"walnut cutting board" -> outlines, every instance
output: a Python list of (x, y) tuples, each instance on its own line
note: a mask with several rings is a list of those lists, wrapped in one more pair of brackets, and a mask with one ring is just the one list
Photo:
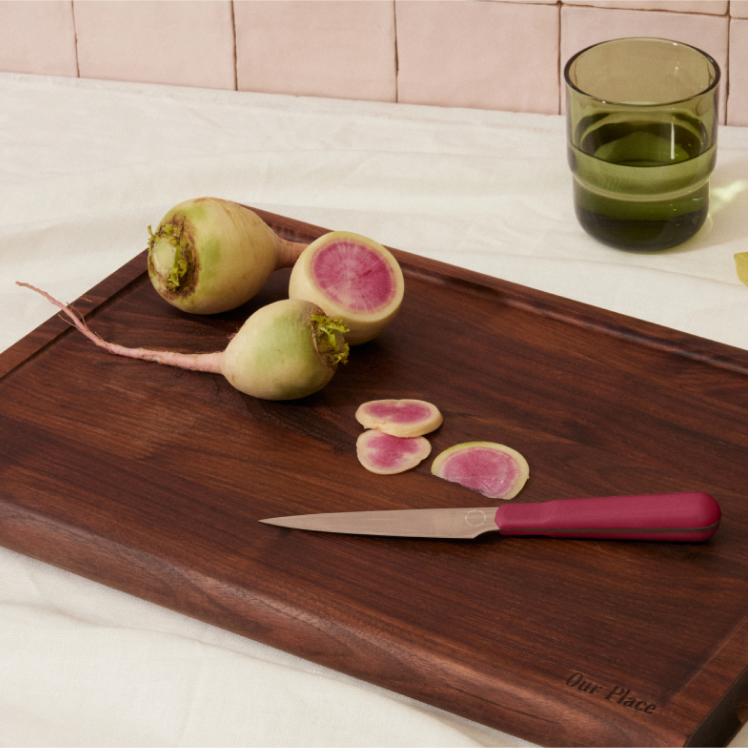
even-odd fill
[[(714, 745), (727, 743), (748, 714), (748, 351), (732, 348), (397, 251), (406, 279), (406, 298), (399, 318), (379, 339), (357, 348), (326, 389), (304, 400), (282, 403), (255, 400), (236, 391), (222, 378), (107, 355), (56, 316), (0, 356), (0, 545), (537, 743), (549, 745)], [(700, 490), (712, 494), (723, 507), (723, 527), (706, 544), (514, 538), (492, 534), (470, 542), (356, 537), (296, 532), (257, 523), (262, 518), (310, 512), (485, 505), (484, 497), (430, 475), (431, 458), (409, 473), (389, 477), (370, 474), (357, 463), (355, 409), (367, 399), (418, 397), (439, 405), (445, 423), (429, 437), (434, 455), (457, 442), (492, 439), (522, 451), (530, 465), (530, 480), (515, 501)], [(190, 316), (170, 307), (152, 291), (142, 254), (74, 304), (103, 338), (126, 345), (196, 351), (219, 350), (251, 311), (286, 295), (289, 271), (277, 271), (261, 294), (240, 310), (213, 317)], [(258, 211), (285, 238), (310, 241), (324, 230)]]

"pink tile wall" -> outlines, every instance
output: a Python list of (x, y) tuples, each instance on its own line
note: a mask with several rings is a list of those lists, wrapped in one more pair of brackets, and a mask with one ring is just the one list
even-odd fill
[(748, 0), (139, 0), (0, 0), (0, 71), (81, 77), (317, 96), (548, 113), (563, 111), (564, 93), (559, 67), (577, 50), (603, 39), (631, 35), (654, 35), (681, 40), (710, 52), (723, 69), (722, 122), (748, 126)]
[(748, 0), (730, 0), (730, 16), (736, 18), (748, 18)]
[(60, 2), (56, 0), (41, 0), (33, 3), (22, 0), (3, 0), (0, 4), (0, 71), (77, 77), (77, 72), (75, 33), (72, 1)]
[(77, 38), (78, 61), (80, 77), (226, 89), (235, 89), (234, 40), (231, 0), (151, 0), (136, 2), (128, 0), (75, 0), (73, 5)]
[(342, 0), (285, 0), (281, 2), (235, 2), (234, 7), (236, 34), (236, 62), (238, 90), (365, 100), (396, 101), (396, 77), (394, 0), (367, 0), (346, 2)]
[(748, 19), (733, 18), (730, 23), (730, 94), (727, 113), (727, 123), (731, 125), (748, 126)]
[(398, 101), (407, 103), (546, 113), (556, 113), (558, 109), (558, 10), (554, 5), (501, 2), (456, 2), (452, 0), (397, 0)]
[[(655, 11), (611, 9), (565, 5), (561, 10), (561, 68), (576, 51), (595, 43), (609, 39), (631, 36), (651, 36), (674, 39), (696, 47), (704, 51), (716, 60), (724, 74), (720, 91), (720, 122), (725, 123), (727, 85), (729, 18), (725, 16)], [(562, 85), (560, 92), (560, 102), (561, 112), (565, 110), (565, 91)]]

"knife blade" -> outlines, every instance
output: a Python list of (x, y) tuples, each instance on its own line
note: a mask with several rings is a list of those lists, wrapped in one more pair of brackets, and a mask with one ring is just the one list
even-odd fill
[(643, 540), (699, 542), (709, 539), (717, 530), (721, 520), (721, 512), (718, 502), (709, 494), (698, 492), (565, 499), (488, 507), (413, 509), (308, 514), (264, 519), (262, 523), (292, 529), (332, 533), (418, 538), (473, 539), (486, 532), (496, 531), (503, 535), (630, 540)]

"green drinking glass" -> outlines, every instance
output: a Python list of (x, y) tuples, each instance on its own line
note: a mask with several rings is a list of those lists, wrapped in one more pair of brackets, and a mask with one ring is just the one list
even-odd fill
[(607, 245), (631, 251), (655, 251), (677, 246), (693, 236), (703, 225), (709, 212), (709, 182), (716, 160), (720, 66), (708, 55), (690, 45), (658, 38), (621, 38), (597, 44), (580, 51), (567, 62), (564, 70), (567, 98), (568, 159), (573, 176), (575, 213), (586, 232)]

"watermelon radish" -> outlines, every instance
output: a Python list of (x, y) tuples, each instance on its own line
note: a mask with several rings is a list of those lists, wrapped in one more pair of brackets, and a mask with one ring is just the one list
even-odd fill
[(348, 346), (343, 337), (345, 329), (340, 323), (324, 316), (321, 309), (311, 302), (285, 299), (262, 307), (251, 316), (231, 339), (224, 351), (195, 354), (127, 347), (105, 341), (91, 331), (86, 322), (71, 309), (44, 292), (26, 283), (16, 282), (20, 285), (38, 292), (63, 311), (81, 333), (98, 346), (113, 354), (187, 369), (223, 375), (235, 389), (261, 399), (286, 400), (300, 398), (318, 391), (330, 381), (339, 363), (347, 362)]
[(451, 447), (440, 453), (434, 460), (431, 470), (434, 475), (476, 491), (488, 497), (508, 500), (514, 498), (525, 484), (529, 476), (529, 465), (523, 456), (512, 448), (491, 442), (466, 442)]
[(274, 269), (292, 266), (307, 245), (283, 240), (253, 211), (236, 203), (217, 198), (203, 197), (183, 202), (168, 211), (153, 234), (149, 226), (148, 273), (154, 288), (165, 300), (187, 313), (212, 314), (233, 309), (245, 303), (261, 289)]
[(431, 444), (422, 436), (406, 438), (394, 436), (375, 430), (366, 430), (358, 437), (356, 445), (358, 459), (365, 468), (371, 472), (379, 474), (394, 474), (406, 471), (416, 466), (431, 453)]
[(348, 343), (354, 345), (364, 343), (376, 337), (391, 323), (401, 307), (404, 291), (403, 274), (394, 256), (382, 245), (370, 239), (351, 232), (338, 231), (325, 234), (310, 244), (300, 255), (292, 270), (289, 285), (289, 297), (312, 301), (320, 306), (328, 316), (341, 319), (349, 331), (345, 336)]
[(405, 437), (419, 436), (433, 431), (442, 424), (443, 418), (437, 407), (423, 400), (411, 399), (383, 399), (363, 403), (356, 411), (355, 418), (364, 428), (377, 430), (394, 436)]

